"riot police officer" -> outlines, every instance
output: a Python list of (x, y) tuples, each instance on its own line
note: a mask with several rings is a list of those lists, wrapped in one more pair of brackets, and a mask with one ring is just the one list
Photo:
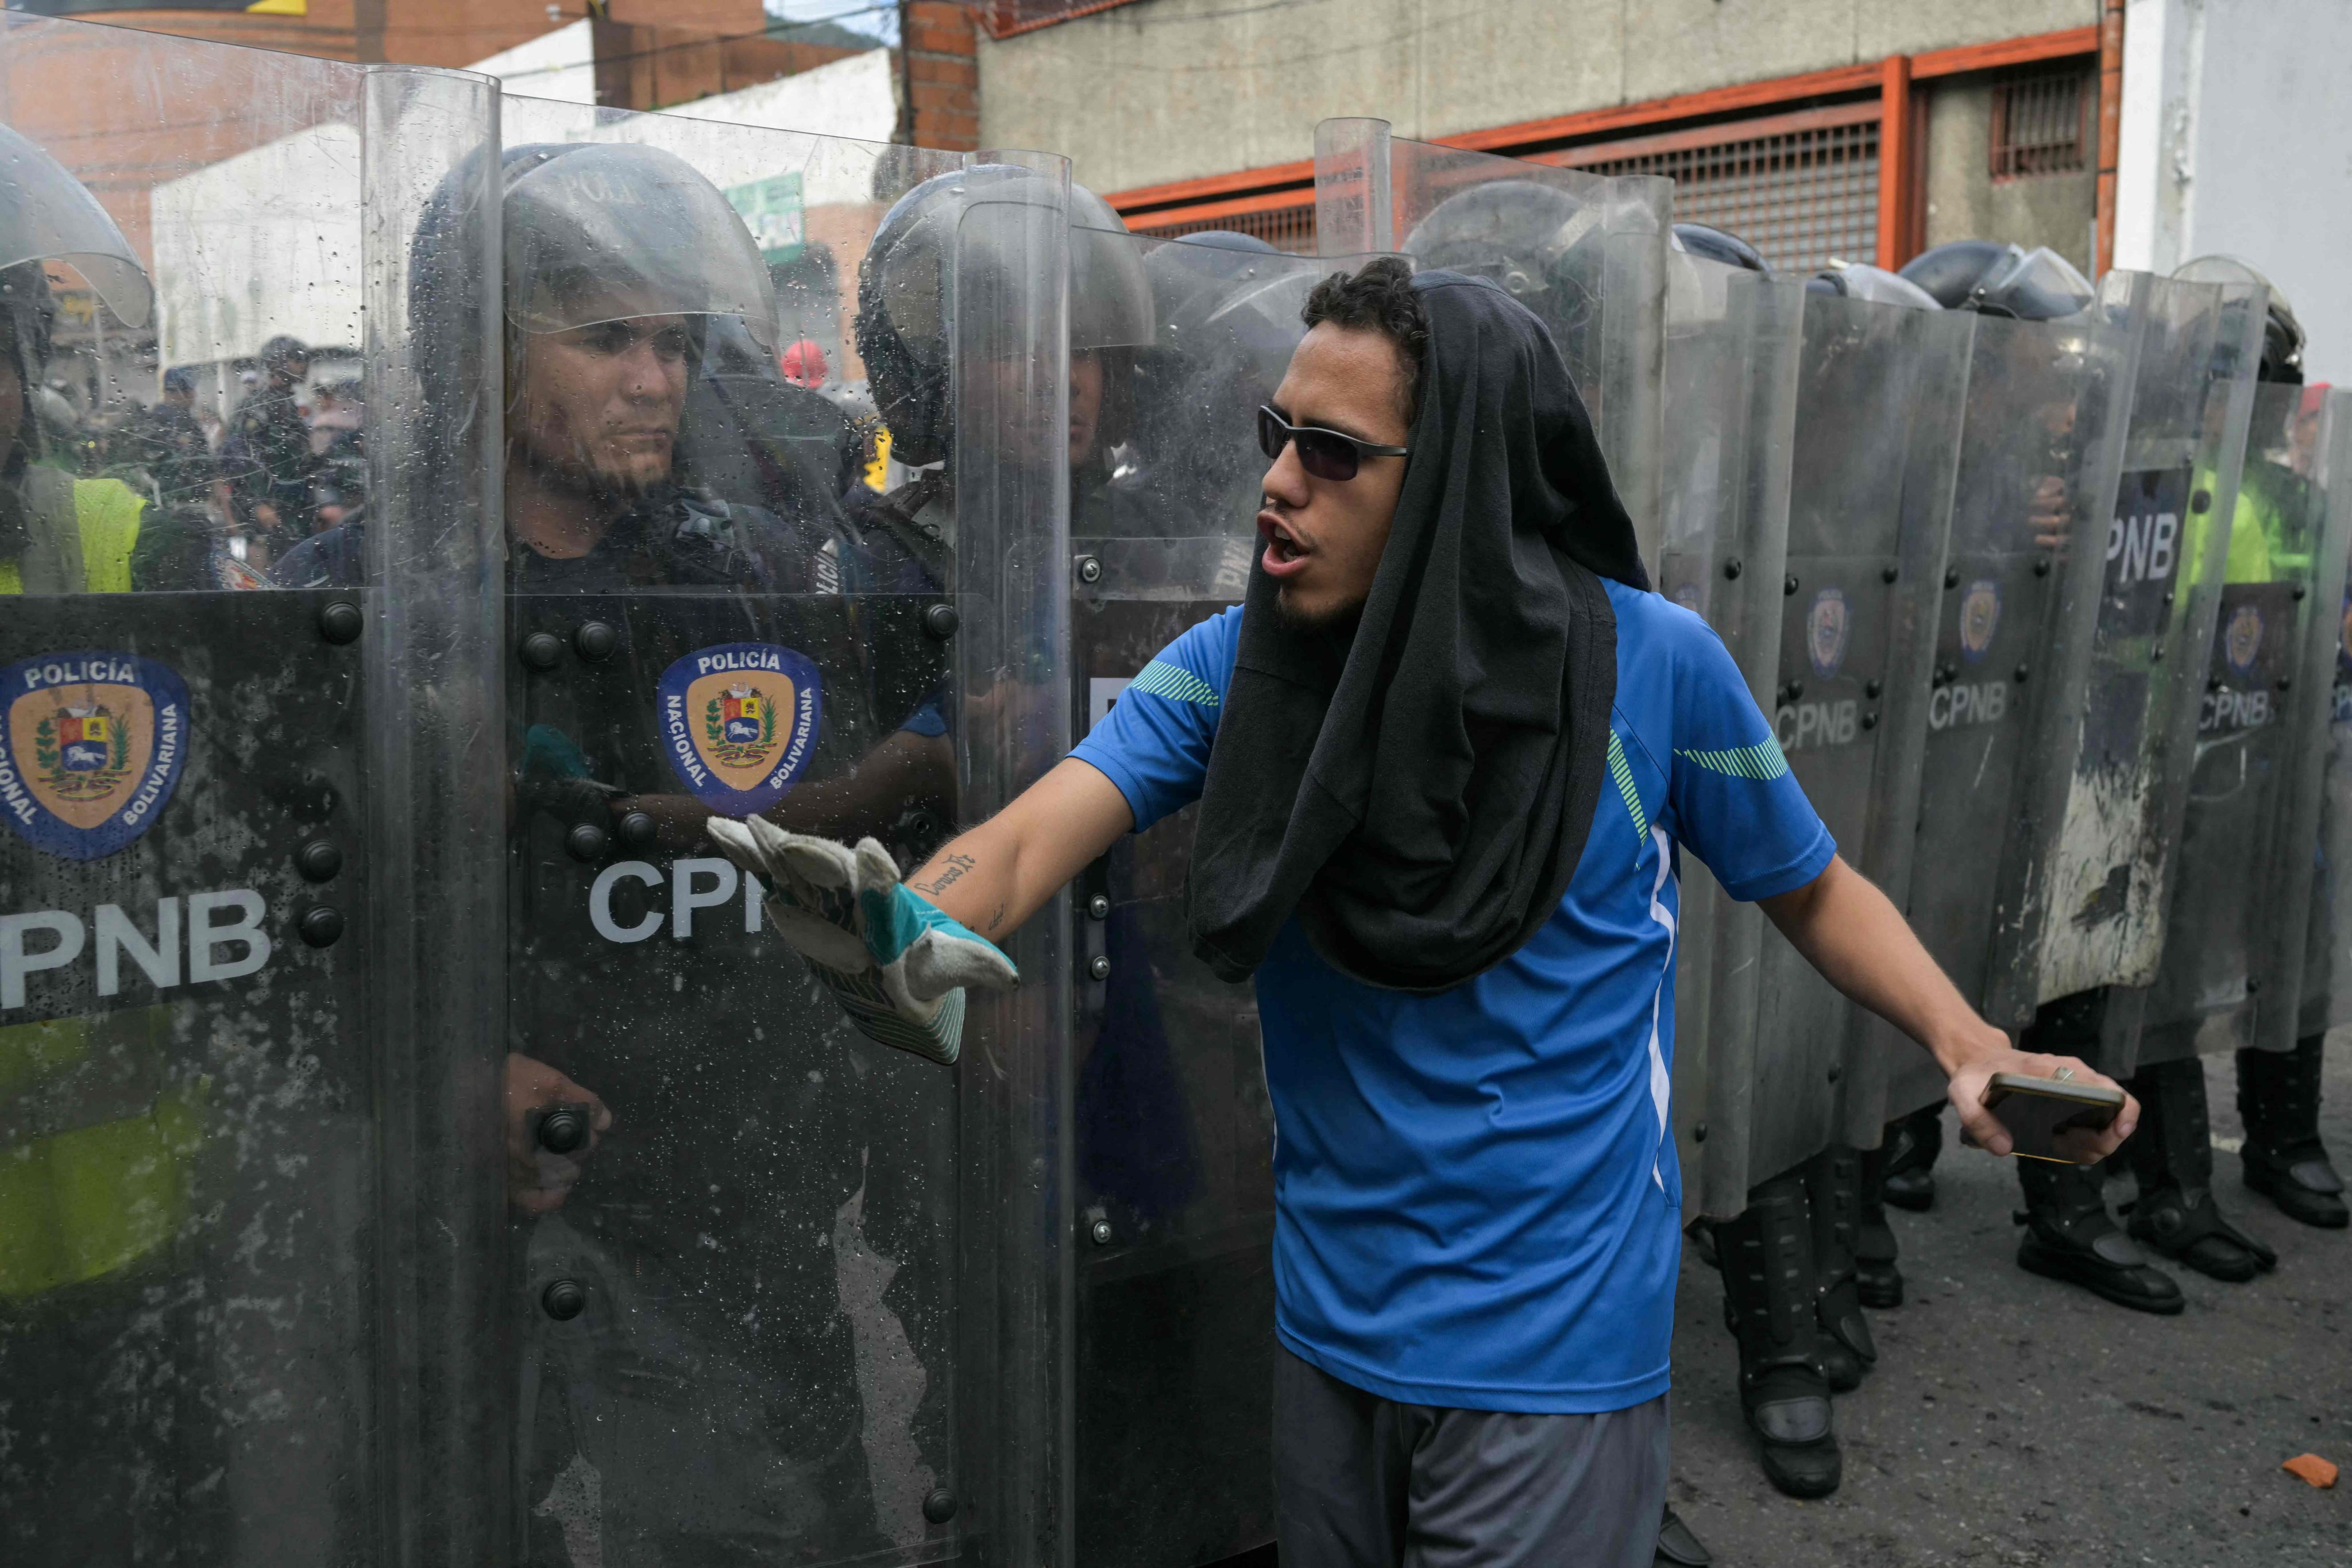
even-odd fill
[[(2212, 1161), (2203, 1066), (2195, 1050), (2199, 1012), (2193, 1005), (2145, 1028), (2131, 1089), (2144, 1105), (2143, 1126), (2127, 1145), (2139, 1193), (2128, 1216), (2131, 1236), (2158, 1252), (2219, 1280), (2244, 1281), (2275, 1265), (2271, 1248), (2227, 1221), (2212, 1192)], [(2294, 464), (2304, 336), (2291, 304), (2259, 272), (2229, 258), (2210, 258), (2188, 263), (2174, 275), (2189, 280), (2259, 285), (2269, 290), (2253, 428), (2229, 541), (2225, 594), (2255, 592), (2245, 585), (2295, 578), (2302, 601), (2319, 525), (2318, 498)], [(2347, 1221), (2340, 1184), (2318, 1137), (2316, 1116), (2323, 1031), (2299, 1037), (2292, 1052), (2244, 1047), (2236, 1053), (2246, 1184), (2305, 1224), (2340, 1226)], [(2212, 876), (2242, 879), (2245, 847), (2227, 832), (2231, 826), (2259, 831), (2262, 823), (2233, 824), (2222, 816), (2237, 802), (2272, 813), (2285, 807), (2267, 784), (2289, 772), (2286, 761), (2264, 752), (2259, 763), (2264, 779), (2239, 784), (2189, 827), (2182, 881), (2218, 856)], [(2248, 598), (2244, 614), (2225, 619), (2213, 685), (2225, 688), (2240, 669), (2271, 681), (2266, 654), (2282, 640), (2263, 636), (2263, 605)], [(2168, 936), (2168, 970), (2156, 994), (2168, 998), (2198, 965), (2200, 936), (2192, 913), (2179, 913)], [(2222, 757), (2244, 767), (2249, 745), (2292, 741), (2269, 715), (2281, 692), (2264, 692), (2262, 722), (2251, 733), (2223, 737)], [(2244, 976), (2244, 956), (2231, 942), (2221, 959), (2237, 958), (2231, 978)], [(2242, 658), (2229, 645), (2233, 624), (2246, 647)], [(2199, 826), (2221, 844), (2200, 853)], [(2192, 538), (2210, 525), (2202, 516), (2191, 518)], [(2178, 899), (2196, 900), (2198, 890), (2185, 884)], [(2313, 710), (2300, 722), (2325, 723)], [(2293, 607), (2272, 604), (2273, 617)]]

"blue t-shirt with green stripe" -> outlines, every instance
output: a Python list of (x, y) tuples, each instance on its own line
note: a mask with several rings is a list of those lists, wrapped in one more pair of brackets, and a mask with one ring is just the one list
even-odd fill
[[(1339, 975), (1290, 922), (1255, 977), (1276, 1123), (1277, 1333), (1289, 1350), (1343, 1381), (1389, 1398), (1433, 1405), (1538, 1413), (1608, 1411), (1643, 1403), (1667, 1390), (1682, 1195), (1670, 1112), (1678, 851), (1687, 847), (1736, 898), (1755, 900), (1801, 888), (1828, 867), (1835, 845), (1795, 781), (1727, 650), (1702, 619), (1660, 596), (1609, 583), (1617, 626), (1617, 678), (1604, 785), (1576, 873), (1554, 917), (1509, 959), (1464, 984), (1431, 996), (1384, 991)], [(1074, 752), (1121, 789), (1141, 830), (1198, 798), (1240, 635), (1238, 608), (1193, 626), (1158, 655)]]

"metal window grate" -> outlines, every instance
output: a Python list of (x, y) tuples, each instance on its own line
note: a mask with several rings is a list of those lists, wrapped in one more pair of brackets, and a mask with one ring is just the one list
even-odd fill
[(1316, 214), (1311, 198), (1302, 205), (1220, 216), (1188, 219), (1156, 226), (1149, 214), (1129, 220), (1133, 232), (1156, 237), (1171, 237), (1213, 230), (1237, 231), (1263, 240), (1279, 250), (1300, 255), (1314, 255), (1317, 246)]
[(1820, 269), (1833, 260), (1870, 260), (1875, 258), (1879, 179), (1879, 141), (1875, 105), (1869, 105), (1866, 119), (1853, 110), (1822, 117), (1846, 119), (1846, 123), (1796, 125), (1761, 136), (1735, 124), (1624, 142), (1575, 148), (1548, 158), (1607, 175), (1655, 174), (1674, 180), (1674, 219), (1706, 224), (1738, 235), (1752, 243), (1776, 270), (1803, 274)]
[(2076, 69), (2060, 75), (2043, 72), (2010, 78), (1994, 84), (1990, 111), (1990, 169), (1993, 179), (2003, 180), (2082, 171), (2086, 167), (2085, 147), (2091, 134), (2090, 117), (2095, 110), (2095, 89), (2088, 74)]

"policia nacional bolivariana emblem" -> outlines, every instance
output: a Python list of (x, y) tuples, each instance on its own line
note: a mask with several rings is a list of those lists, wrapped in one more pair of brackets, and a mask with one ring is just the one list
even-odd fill
[(83, 651), (39, 656), (0, 668), (0, 700), (6, 704), (0, 724), (0, 816), (36, 847), (58, 858), (88, 861), (115, 854), (148, 831), (172, 797), (189, 747), (189, 700), (184, 684), (174, 671), (157, 661), (118, 652)]
[(1828, 679), (1834, 676), (1842, 667), (1850, 634), (1850, 616), (1845, 595), (1836, 587), (1824, 587), (1816, 594), (1808, 616), (1807, 646), (1809, 659), (1816, 679)]
[(693, 796), (723, 815), (740, 816), (762, 811), (784, 797), (806, 766), (817, 742), (821, 720), (821, 680), (814, 663), (792, 649), (771, 644), (732, 643), (705, 647), (675, 661), (658, 683), (658, 719), (665, 756)]
[(2251, 603), (2242, 603), (2235, 609), (2225, 629), (2224, 650), (2227, 662), (2231, 670), (2242, 679), (2252, 673), (2263, 646), (2264, 625), (2263, 616), (2258, 606)]
[(2000, 586), (1990, 579), (1980, 579), (1971, 583), (1960, 603), (1958, 630), (1961, 653), (1964, 659), (1972, 664), (1986, 657), (1998, 627), (2001, 607)]

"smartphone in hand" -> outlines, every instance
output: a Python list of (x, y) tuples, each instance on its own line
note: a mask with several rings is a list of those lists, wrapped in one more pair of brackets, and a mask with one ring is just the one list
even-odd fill
[(2057, 1163), (2080, 1163), (2059, 1149), (2060, 1135), (2077, 1130), (2096, 1132), (2109, 1126), (2123, 1108), (2126, 1098), (2120, 1089), (2014, 1073), (2000, 1073), (1991, 1078), (1983, 1102), (2011, 1134), (2015, 1155)]

